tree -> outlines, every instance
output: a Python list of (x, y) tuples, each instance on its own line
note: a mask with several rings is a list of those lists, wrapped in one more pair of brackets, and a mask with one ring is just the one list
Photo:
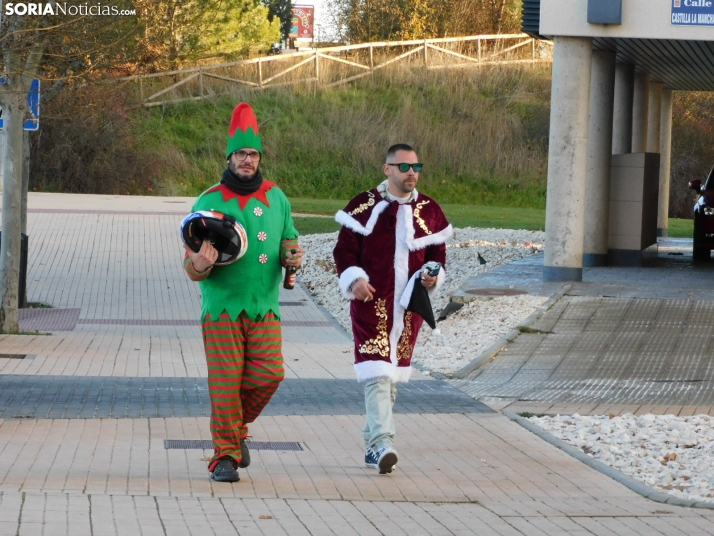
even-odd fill
[(252, 51), (259, 49), (266, 50), (280, 39), (279, 23), (269, 21), (269, 9), (253, 0), (135, 0), (141, 31), (137, 41), (136, 57), (145, 66), (144, 70), (174, 70), (186, 63), (218, 57), (229, 60), (247, 56)]
[[(129, 17), (94, 16), (78, 13), (61, 13), (61, 3), (33, 4), (46, 6), (42, 15), (21, 15), (4, 12), (0, 25), (0, 50), (3, 60), (0, 88), (0, 106), (3, 112), (6, 153), (3, 166), (2, 242), (0, 246), (0, 332), (16, 332), (19, 328), (18, 294), (20, 264), (21, 228), (26, 209), (22, 204), (23, 194), (23, 123), (28, 113), (26, 99), (33, 78), (42, 77), (49, 88), (44, 95), (49, 98), (80, 72), (87, 73), (115, 58), (116, 47), (121, 46), (132, 33), (133, 26)], [(110, 10), (116, 7), (118, 13), (124, 6), (103, 6)]]
[(268, 18), (272, 23), (275, 17), (279, 18), (281, 37), (284, 42), (289, 38), (289, 34), (292, 26), (292, 5), (290, 0), (262, 0), (264, 4), (268, 7)]
[[(26, 96), (33, 78), (42, 78), (42, 100), (44, 104), (68, 84), (129, 70), (138, 70), (137, 66), (148, 60), (175, 66), (184, 61), (215, 56), (245, 55), (258, 46), (268, 46), (279, 39), (279, 26), (268, 22), (268, 9), (253, 0), (133, 0), (114, 0), (112, 4), (71, 4), (50, 0), (50, 3), (6, 4), (0, 20), (0, 51), (3, 61), (0, 73), (0, 106), (3, 112), (6, 153), (3, 163), (2, 242), (0, 246), (0, 332), (17, 332), (19, 327), (18, 298), (21, 225), (27, 209), (23, 206), (23, 123), (27, 115)], [(29, 6), (39, 7), (43, 14), (24, 14)]]
[(198, 41), (198, 50), (204, 55), (219, 56), (225, 58), (249, 55), (252, 50), (258, 49), (267, 50), (272, 45), (280, 41), (280, 21), (271, 21), (269, 17), (269, 10), (266, 6), (259, 4), (247, 10), (242, 2), (237, 2), (218, 18), (214, 18), (213, 14), (204, 14), (204, 18), (208, 18), (206, 33), (202, 34)]
[(520, 21), (521, 8), (522, 2), (511, 0), (488, 0), (488, 5), (490, 12), (490, 16), (492, 31), (495, 34), (507, 32), (515, 32), (518, 28)]
[(521, 0), (328, 0), (329, 11), (340, 33), (339, 38), (352, 43), (385, 40), (418, 39), (482, 34), (508, 33), (517, 31), (520, 23)]

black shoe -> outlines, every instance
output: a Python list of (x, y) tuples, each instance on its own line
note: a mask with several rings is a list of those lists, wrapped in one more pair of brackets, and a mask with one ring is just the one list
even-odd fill
[(250, 459), (250, 452), (248, 447), (246, 443), (246, 439), (240, 439), (240, 445), (242, 460), (239, 464), (239, 468), (247, 468), (250, 464), (251, 460)]
[(237, 470), (238, 464), (231, 456), (225, 456), (221, 458), (211, 474), (211, 479), (218, 482), (236, 482), (240, 480)]

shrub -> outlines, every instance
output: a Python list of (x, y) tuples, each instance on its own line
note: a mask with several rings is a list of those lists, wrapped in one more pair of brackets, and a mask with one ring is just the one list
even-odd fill
[(107, 194), (149, 194), (154, 192), (154, 182), (160, 167), (160, 156), (143, 150), (139, 142), (135, 119), (121, 89), (107, 84), (85, 84), (67, 88), (43, 106), (39, 132), (31, 135), (31, 159), (30, 190), (35, 191), (48, 191)]

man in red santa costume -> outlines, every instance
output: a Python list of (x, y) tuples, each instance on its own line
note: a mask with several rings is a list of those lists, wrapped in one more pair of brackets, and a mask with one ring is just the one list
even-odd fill
[(387, 179), (374, 189), (357, 195), (344, 209), (336, 214), (336, 219), (342, 226), (334, 252), (340, 287), (344, 295), (352, 300), (350, 308), (355, 348), (355, 370), (358, 382), (364, 383), (366, 414), (366, 423), (362, 433), (366, 448), (365, 464), (386, 474), (391, 472), (398, 459), (394, 446), (395, 426), (392, 411), (396, 395), (396, 383), (409, 381), (412, 354), (423, 319), (419, 314), (407, 310), (414, 285), (423, 285), (431, 295), (444, 282), (445, 274), (443, 267), (434, 278), (424, 271), (424, 264), (433, 260), (444, 266), (446, 258), (446, 242), (454, 232), (437, 201), (415, 190), (422, 165), (413, 148), (405, 144), (398, 144), (389, 148), (383, 170)]

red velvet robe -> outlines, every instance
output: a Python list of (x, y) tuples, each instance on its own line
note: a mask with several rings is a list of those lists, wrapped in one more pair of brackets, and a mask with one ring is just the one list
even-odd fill
[[(381, 377), (388, 377), (394, 382), (408, 382), (411, 372), (411, 357), (423, 319), (416, 313), (405, 311), (404, 292), (413, 277), (429, 261), (439, 261), (442, 265), (435, 289), (442, 284), (445, 277), (446, 243), (454, 231), (436, 201), (419, 192), (415, 201), (403, 204), (384, 200), (376, 188), (353, 198), (345, 209), (336, 213), (336, 220), (343, 226), (333, 253), (340, 281), (340, 287), (345, 296), (352, 299), (351, 312), (355, 349), (355, 371), (359, 382)], [(366, 303), (355, 299), (349, 288), (352, 282), (361, 277), (365, 278), (375, 288), (374, 299)]]

